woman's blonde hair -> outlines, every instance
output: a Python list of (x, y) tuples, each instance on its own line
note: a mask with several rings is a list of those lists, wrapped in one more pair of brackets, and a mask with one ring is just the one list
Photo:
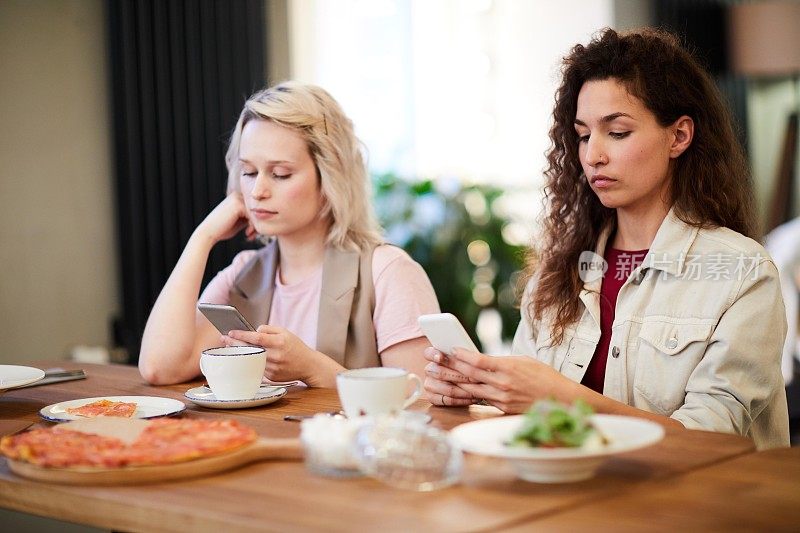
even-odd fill
[(361, 149), (361, 144), (355, 135), (352, 122), (329, 93), (317, 86), (295, 82), (284, 82), (255, 93), (246, 101), (232, 135), (225, 159), (228, 171), (228, 193), (240, 191), (240, 170), (239, 153), (242, 130), (250, 120), (268, 120), (298, 132), (305, 141), (316, 166), (323, 202), (320, 218), (329, 217), (331, 222), (326, 243), (340, 249), (363, 250), (382, 241), (380, 231), (371, 203), (371, 187)]

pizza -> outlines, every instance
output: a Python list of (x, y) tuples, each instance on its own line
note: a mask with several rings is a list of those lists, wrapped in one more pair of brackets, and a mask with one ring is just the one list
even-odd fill
[(119, 402), (106, 399), (104, 399), (73, 408), (67, 408), (66, 412), (73, 415), (90, 418), (101, 416), (121, 417), (130, 418), (135, 412), (137, 408), (137, 404), (133, 402)]
[(253, 429), (234, 420), (159, 419), (149, 422), (137, 439), (129, 444), (118, 438), (71, 430), (68, 423), (49, 428), (39, 428), (0, 439), (0, 451), (9, 458), (47, 468), (116, 468), (173, 464), (228, 452), (254, 442), (258, 436)]

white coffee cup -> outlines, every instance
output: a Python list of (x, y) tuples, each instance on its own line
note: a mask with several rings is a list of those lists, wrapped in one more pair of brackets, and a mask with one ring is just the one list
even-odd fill
[[(348, 370), (337, 374), (337, 386), (339, 398), (346, 415), (350, 417), (387, 414), (399, 411), (407, 407), (419, 398), (422, 392), (422, 383), (419, 377), (401, 368), (385, 367), (373, 367)], [(414, 391), (409, 395), (407, 393), (409, 381), (415, 383)]]
[(200, 360), (200, 368), (207, 380), (209, 386), (217, 400), (249, 400), (254, 398), (260, 386), (266, 366), (266, 353), (264, 348), (256, 346), (228, 346), (208, 349), (202, 352)]

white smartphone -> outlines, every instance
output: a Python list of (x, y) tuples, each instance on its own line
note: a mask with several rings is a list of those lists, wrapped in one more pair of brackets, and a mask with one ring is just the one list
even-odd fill
[(478, 349), (466, 331), (455, 316), (449, 313), (434, 314), (422, 315), (418, 318), (418, 322), (423, 332), (431, 343), (432, 346), (441, 352), (450, 355), (454, 348), (464, 348), (478, 353)]
[(200, 311), (223, 335), (227, 335), (231, 330), (244, 330), (255, 331), (255, 329), (242, 315), (234, 306), (217, 304), (199, 303), (198, 308)]

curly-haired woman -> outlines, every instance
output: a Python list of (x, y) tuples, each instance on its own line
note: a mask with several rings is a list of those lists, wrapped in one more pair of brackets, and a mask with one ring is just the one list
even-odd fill
[(727, 110), (710, 77), (672, 35), (652, 29), (623, 34), (607, 29), (586, 46), (576, 45), (564, 60), (562, 84), (557, 91), (548, 162), (543, 233), (530, 256), (520, 324), (511, 357), (491, 357), (458, 349), (450, 358), (429, 347), (426, 392), (435, 405), (465, 405), (481, 399), (509, 413), (522, 412), (538, 398), (550, 397), (569, 402), (582, 397), (599, 412), (639, 416), (670, 424), (750, 436), (760, 448), (788, 444), (788, 417), (780, 361), (786, 328), (777, 270), (765, 251), (756, 241), (747, 164)]

